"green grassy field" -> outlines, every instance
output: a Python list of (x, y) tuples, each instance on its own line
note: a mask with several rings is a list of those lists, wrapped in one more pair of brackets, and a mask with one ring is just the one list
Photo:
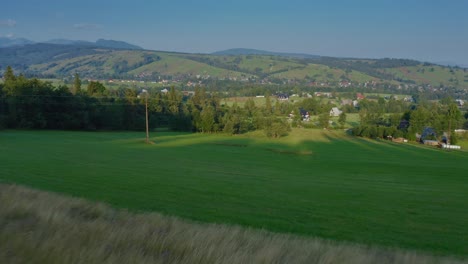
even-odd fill
[(418, 65), (420, 66), (405, 67), (386, 69), (383, 71), (385, 72), (393, 74), (398, 78), (414, 80), (419, 84), (430, 84), (434, 86), (439, 86), (440, 84), (447, 85), (456, 85), (460, 87), (468, 87), (467, 77), (468, 75), (466, 70), (460, 69), (454, 69), (451, 73), (449, 68), (438, 66), (426, 66)]
[(0, 182), (17, 183), (38, 188), (106, 202), (114, 206), (139, 211), (154, 211), (200, 221), (244, 225), (279, 232), (286, 232), (361, 243), (416, 249), (442, 254), (468, 255), (468, 207), (467, 152), (443, 151), (413, 146), (351, 138), (337, 132), (314, 130), (293, 130), (290, 136), (274, 141), (267, 139), (259, 132), (242, 136), (160, 133), (151, 137), (155, 144), (149, 145), (143, 144), (143, 133), (113, 132), (5, 131), (0, 132)]
[[(318, 82), (337, 81), (341, 79), (341, 76), (346, 75), (345, 71), (341, 69), (333, 69), (329, 67), (324, 65), (314, 64), (309, 64), (305, 67), (274, 74), (274, 76), (280, 78), (303, 79), (307, 76), (313, 78)], [(358, 83), (377, 80), (376, 78), (361, 72), (353, 71), (347, 77), (352, 81), (350, 82)]]
[(200, 223), (154, 213), (130, 213), (125, 210), (117, 210), (103, 204), (13, 185), (0, 184), (0, 263), (43, 263), (51, 264), (74, 263), (100, 264), (105, 263), (215, 263), (242, 264), (246, 263), (331, 264), (345, 263), (352, 264), (467, 264), (468, 259), (460, 257), (435, 256), (431, 254), (415, 251), (364, 245), (286, 234), (281, 234), (230, 225)]

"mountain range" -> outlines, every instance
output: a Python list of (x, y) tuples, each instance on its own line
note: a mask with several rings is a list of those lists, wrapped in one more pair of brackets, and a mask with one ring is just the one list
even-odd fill
[(110, 48), (119, 49), (137, 50), (141, 50), (144, 48), (122, 41), (99, 39), (96, 42), (78, 40), (60, 39), (54, 39), (42, 42), (37, 42), (23, 38), (16, 38), (0, 37), (0, 48), (20, 46), (35, 44), (40, 43), (52, 44), (69, 45), (85, 45), (90, 46)]

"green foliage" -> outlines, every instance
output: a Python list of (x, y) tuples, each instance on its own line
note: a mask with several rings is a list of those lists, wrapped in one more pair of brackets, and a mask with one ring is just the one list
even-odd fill
[(271, 99), (269, 95), (266, 95), (265, 98), (265, 115), (268, 116), (272, 114), (272, 110)]
[(459, 142), (459, 138), (457, 134), (452, 131), (450, 134), (450, 144), (455, 145)]
[(344, 128), (344, 126), (346, 122), (347, 117), (345, 112), (343, 111), (339, 116), (338, 123), (340, 124), (341, 128)]
[(266, 117), (264, 121), (265, 121), (264, 130), (267, 137), (272, 138), (278, 138), (283, 137), (288, 135), (288, 133), (291, 129), (287, 121), (286, 121), (282, 119), (270, 117)]
[(15, 77), (13, 70), (11, 66), (8, 66), (6, 69), (4, 75), (3, 73), (3, 78), (5, 82), (8, 82), (13, 81), (13, 83), (16, 79), (16, 75)]
[(329, 127), (330, 115), (329, 113), (325, 112), (320, 114), (318, 119), (319, 125), (323, 128), (327, 128)]
[(73, 90), (73, 94), (80, 94), (81, 92), (81, 81), (79, 77), (79, 74), (77, 73), (75, 73), (74, 77)]
[(423, 128), (427, 126), (430, 126), (431, 119), (431, 115), (428, 109), (427, 109), (423, 106), (421, 105), (416, 108), (416, 110), (411, 112), (410, 117), (410, 129), (413, 131), (418, 131), (422, 132)]
[(87, 88), (87, 92), (89, 96), (103, 96), (106, 90), (106, 89), (103, 84), (99, 82), (92, 81), (88, 84)]
[(201, 111), (200, 116), (200, 128), (201, 132), (206, 132), (210, 133), (215, 131), (215, 112), (212, 106), (207, 106)]

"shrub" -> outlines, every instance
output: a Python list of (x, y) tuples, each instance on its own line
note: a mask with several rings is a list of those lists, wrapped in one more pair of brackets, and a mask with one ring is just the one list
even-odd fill
[(271, 118), (266, 120), (265, 129), (266, 136), (272, 138), (279, 138), (288, 135), (288, 133), (291, 129), (289, 123), (283, 120), (275, 118)]

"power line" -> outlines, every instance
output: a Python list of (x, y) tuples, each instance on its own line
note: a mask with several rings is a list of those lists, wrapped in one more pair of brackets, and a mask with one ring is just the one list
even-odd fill
[[(26, 98), (71, 98), (94, 99), (103, 99), (126, 100), (134, 102), (132, 103), (124, 103), (120, 101), (108, 102), (103, 102), (99, 101), (89, 102), (90, 103), (96, 103), (100, 105), (144, 105), (143, 99), (140, 98), (112, 97), (103, 96), (99, 97), (87, 97), (83, 96), (65, 95), (10, 95), (0, 98), (2, 99), (6, 99), (10, 97), (20, 98), (24, 101), (26, 101)], [(172, 100), (164, 98), (152, 98), (148, 97), (148, 103), (154, 102), (163, 103), (169, 102), (178, 103), (184, 103), (184, 101)], [(45, 102), (48, 104), (68, 104), (71, 102), (60, 102), (55, 101), (51, 102)], [(192, 105), (203, 107), (206, 106), (203, 104), (199, 104), (191, 102)], [(142, 104), (134, 104), (138, 102)], [(74, 103), (79, 103), (79, 101), (77, 102), (75, 101)]]

